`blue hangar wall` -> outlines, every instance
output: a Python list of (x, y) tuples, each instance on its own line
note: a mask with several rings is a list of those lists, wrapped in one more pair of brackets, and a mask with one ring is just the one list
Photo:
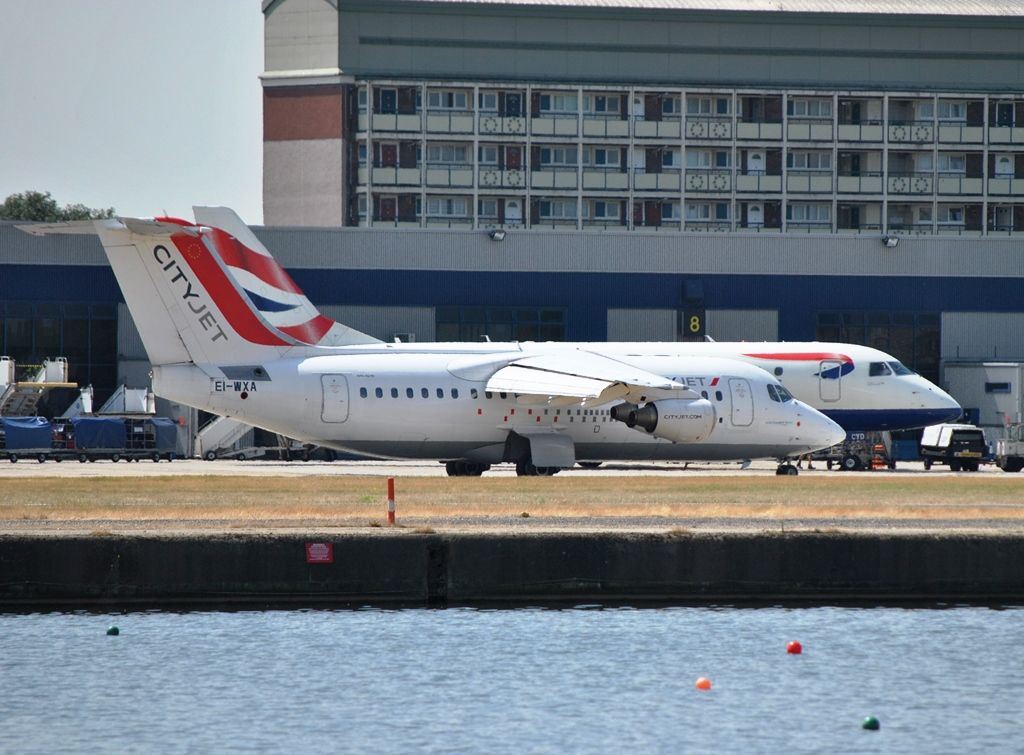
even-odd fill
[[(607, 273), (559, 273), (301, 268), (288, 270), (298, 284), (317, 305), (416, 306), (565, 307), (567, 337), (571, 340), (607, 340), (607, 310), (675, 308), (684, 306), (683, 293), (688, 282), (701, 281), (706, 309), (774, 309), (779, 311), (779, 337), (783, 340), (812, 340), (815, 336), (817, 314), (823, 311), (896, 311), (912, 313), (971, 312), (1017, 312), (1024, 308), (1024, 296), (1019, 278), (900, 277), (884, 278), (859, 276)], [(0, 264), (0, 300), (7, 306), (19, 302), (63, 302), (116, 303), (124, 301), (110, 268), (98, 265)]]

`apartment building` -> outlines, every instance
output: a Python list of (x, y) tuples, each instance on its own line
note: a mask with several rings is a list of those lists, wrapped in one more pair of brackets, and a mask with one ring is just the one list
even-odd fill
[(895, 0), (885, 3), (815, 0), (787, 3), (687, 0), (601, 0), (492, 3), (455, 0), (267, 0), (266, 17), (265, 215), (267, 223), (495, 229), (544, 229), (987, 236), (1024, 232), (1024, 11), (994, 0)]

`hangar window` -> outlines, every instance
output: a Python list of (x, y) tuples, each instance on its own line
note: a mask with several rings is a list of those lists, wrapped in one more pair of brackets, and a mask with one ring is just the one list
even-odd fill
[(820, 341), (849, 343), (868, 346), (890, 353), (900, 361), (888, 361), (890, 368), (898, 375), (913, 371), (934, 382), (938, 381), (941, 330), (940, 315), (932, 312), (846, 311), (824, 311), (817, 315), (816, 339)]
[(564, 308), (494, 307), (437, 307), (436, 312), (436, 338), (440, 341), (479, 341), (486, 336), (492, 341), (566, 341), (566, 314)]
[(1010, 382), (985, 382), (985, 393), (1008, 394), (1012, 392), (1012, 387)]

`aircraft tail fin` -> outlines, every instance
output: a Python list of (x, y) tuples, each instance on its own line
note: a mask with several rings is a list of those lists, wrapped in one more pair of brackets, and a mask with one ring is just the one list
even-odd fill
[(284, 336), (300, 343), (315, 346), (330, 347), (381, 342), (374, 338), (322, 315), (237, 214), (228, 207), (193, 207), (197, 224), (212, 229), (213, 244), (228, 272), (266, 322)]

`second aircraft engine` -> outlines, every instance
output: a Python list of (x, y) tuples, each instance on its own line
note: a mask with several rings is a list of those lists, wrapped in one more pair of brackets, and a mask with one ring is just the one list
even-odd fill
[(702, 399), (667, 399), (650, 402), (641, 407), (631, 404), (621, 404), (612, 408), (611, 415), (613, 419), (624, 422), (628, 427), (641, 429), (657, 437), (680, 443), (698, 442), (706, 439), (713, 431), (716, 419), (714, 407), (709, 400)]

